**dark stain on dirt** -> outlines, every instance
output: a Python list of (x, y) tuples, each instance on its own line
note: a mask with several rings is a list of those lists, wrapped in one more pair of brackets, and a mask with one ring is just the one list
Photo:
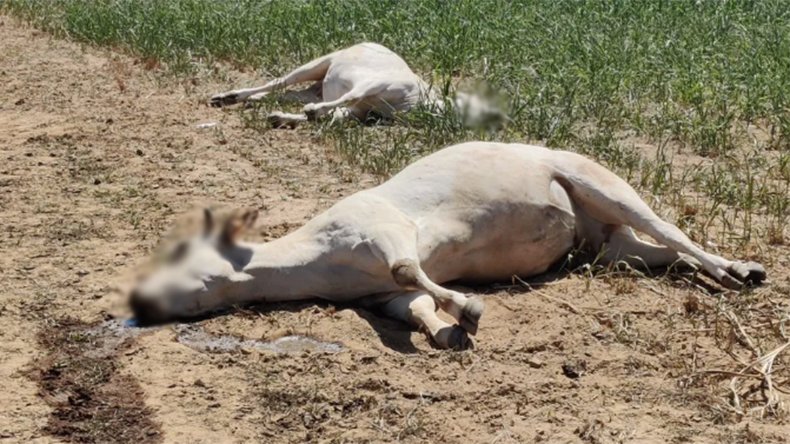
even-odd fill
[(121, 374), (116, 358), (118, 353), (128, 348), (132, 342), (131, 337), (120, 341), (112, 341), (95, 332), (94, 325), (67, 318), (48, 323), (37, 335), (38, 344), (47, 354), (35, 361), (27, 372), (27, 376), (38, 384), (41, 396), (53, 410), (43, 431), (48, 434), (70, 443), (119, 443), (154, 444), (162, 442), (162, 433), (159, 425), (152, 420), (152, 412), (144, 403), (144, 393), (139, 384), (133, 377)]

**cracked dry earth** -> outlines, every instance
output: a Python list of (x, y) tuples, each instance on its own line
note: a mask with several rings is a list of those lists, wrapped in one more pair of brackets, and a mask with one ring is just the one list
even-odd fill
[[(121, 337), (91, 333), (120, 305), (115, 285), (148, 254), (179, 216), (198, 205), (211, 203), (227, 209), (244, 204), (264, 210), (251, 238), (265, 240), (284, 234), (346, 195), (375, 183), (374, 178), (352, 173), (306, 130), (261, 132), (245, 129), (238, 110), (206, 108), (205, 97), (234, 85), (254, 83), (253, 75), (231, 71), (221, 83), (216, 75), (177, 81), (126, 55), (55, 39), (0, 15), (0, 305), (0, 443), (109, 442), (170, 443), (371, 443), (400, 441), (409, 443), (744, 442), (751, 438), (775, 442), (788, 437), (785, 417), (732, 419), (715, 407), (726, 402), (726, 383), (687, 387), (681, 383), (693, 360), (699, 366), (732, 368), (729, 359), (711, 337), (676, 334), (674, 330), (691, 329), (717, 297), (680, 281), (622, 278), (588, 280), (579, 275), (560, 276), (537, 292), (489, 287), (475, 289), (487, 304), (474, 352), (436, 351), (421, 333), (365, 310), (313, 302), (259, 307), (200, 321), (200, 327), (211, 334), (266, 340), (294, 333), (344, 345), (345, 351), (276, 353), (258, 349), (196, 350), (178, 341), (173, 327), (160, 327)], [(755, 257), (787, 276), (787, 265), (767, 259), (787, 255), (786, 247), (773, 247)], [(788, 283), (779, 279), (764, 291), (785, 302), (778, 288)], [(213, 128), (198, 129), (197, 124), (217, 122)], [(573, 302), (572, 310), (555, 298)], [(690, 311), (688, 300), (700, 301)]]

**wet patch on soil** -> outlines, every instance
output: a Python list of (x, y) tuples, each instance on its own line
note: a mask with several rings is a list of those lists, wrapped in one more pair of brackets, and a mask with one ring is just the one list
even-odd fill
[(120, 373), (116, 356), (130, 346), (134, 332), (118, 329), (116, 334), (98, 334), (102, 332), (112, 330), (103, 324), (88, 324), (72, 319), (61, 319), (50, 323), (39, 332), (37, 338), (39, 345), (47, 353), (27, 370), (27, 376), (38, 384), (41, 396), (52, 410), (44, 432), (68, 443), (119, 443), (154, 444), (162, 441), (162, 432), (159, 425), (152, 420), (152, 410), (145, 406), (143, 390), (133, 377)]
[[(53, 410), (43, 432), (70, 443), (121, 443), (154, 444), (162, 442), (162, 432), (159, 425), (152, 420), (153, 411), (144, 404), (145, 394), (135, 378), (119, 372), (118, 355), (131, 347), (136, 337), (156, 327), (140, 328), (131, 323), (116, 319), (91, 324), (68, 318), (49, 322), (37, 335), (38, 344), (46, 353), (26, 370), (26, 375), (39, 385), (39, 394)], [(297, 335), (284, 336), (272, 341), (266, 341), (209, 333), (199, 324), (176, 324), (172, 327), (178, 342), (198, 351), (216, 353), (248, 349), (254, 349), (280, 353), (300, 353), (304, 352), (335, 353), (347, 350), (342, 345)]]
[[(176, 334), (176, 341), (193, 349), (200, 352), (218, 353), (246, 349), (254, 349), (279, 353), (323, 352), (334, 353), (346, 350), (341, 344), (323, 341), (303, 335), (288, 335), (269, 341), (212, 333), (208, 331), (199, 323), (176, 323), (171, 328)], [(138, 327), (134, 319), (124, 320), (114, 319), (99, 323), (84, 332), (91, 337), (99, 337), (104, 340), (98, 345), (96, 349), (85, 352), (90, 356), (100, 356), (109, 350), (116, 349), (127, 341), (144, 332), (153, 330), (158, 327)]]
[(266, 341), (241, 338), (225, 335), (217, 335), (206, 332), (199, 324), (178, 324), (173, 327), (177, 335), (175, 340), (200, 352), (223, 352), (241, 349), (253, 349), (269, 351), (278, 353), (313, 352), (326, 352), (333, 353), (345, 350), (343, 346), (336, 343), (320, 341), (309, 337), (298, 335), (290, 335), (281, 337), (273, 341)]

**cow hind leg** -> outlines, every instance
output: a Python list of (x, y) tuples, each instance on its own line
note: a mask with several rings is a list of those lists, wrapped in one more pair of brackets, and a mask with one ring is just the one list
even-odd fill
[(388, 81), (379, 80), (356, 85), (349, 91), (337, 99), (325, 102), (308, 103), (303, 110), (310, 120), (314, 120), (333, 109), (343, 106), (352, 107), (362, 100), (376, 95), (387, 89), (390, 85)]
[[(699, 262), (706, 271), (726, 287), (737, 289), (742, 287), (744, 283), (759, 283), (766, 279), (766, 272), (762, 265), (752, 262), (731, 261), (705, 251), (691, 241), (678, 227), (659, 218), (629, 184), (604, 167), (586, 159), (576, 157), (559, 168), (564, 176), (560, 178), (576, 206), (580, 207), (587, 216), (612, 229), (624, 225), (644, 233), (675, 252), (687, 255)], [(627, 239), (627, 232), (618, 232), (620, 242), (627, 242), (631, 247), (639, 249), (656, 259), (669, 260), (673, 253), (656, 250), (635, 243), (633, 239)]]
[[(301, 114), (285, 113), (278, 111), (268, 113), (267, 120), (273, 128), (294, 128), (301, 122), (309, 121), (307, 114)], [(350, 109), (342, 107), (332, 109), (329, 113), (331, 117), (330, 124), (338, 123), (354, 115)]]
[(698, 264), (725, 287), (733, 289), (740, 289), (745, 283), (758, 284), (766, 279), (766, 271), (762, 265), (752, 262), (732, 261), (705, 251), (696, 245), (676, 226), (662, 220), (649, 209), (646, 204), (642, 203), (649, 213), (636, 213), (628, 217), (625, 222), (629, 226), (650, 236), (666, 247), (662, 249), (658, 248), (650, 248), (649, 244), (627, 238), (622, 231), (616, 231), (619, 243), (627, 242), (629, 247), (649, 258), (652, 263), (648, 262), (648, 266), (658, 266), (665, 265), (679, 253), (685, 254)]
[(382, 307), (384, 313), (388, 316), (408, 323), (427, 333), (439, 347), (449, 349), (464, 350), (472, 347), (472, 342), (463, 328), (446, 323), (438, 317), (436, 311), (437, 307), (433, 298), (425, 292), (417, 290), (403, 293), (393, 298)]
[(612, 263), (625, 263), (634, 268), (646, 269), (672, 266), (677, 263), (683, 263), (696, 267), (701, 267), (700, 263), (691, 257), (680, 253), (673, 249), (662, 245), (658, 245), (638, 239), (631, 227), (622, 225), (612, 229), (607, 241), (601, 246), (603, 260)]
[[(287, 91), (276, 96), (275, 97), (278, 103), (297, 103), (304, 104), (320, 102), (322, 99), (322, 93), (323, 81), (316, 81), (309, 87), (305, 89), (296, 91)], [(268, 97), (272, 93), (266, 92), (262, 92), (253, 95), (247, 98), (248, 102), (262, 101)]]

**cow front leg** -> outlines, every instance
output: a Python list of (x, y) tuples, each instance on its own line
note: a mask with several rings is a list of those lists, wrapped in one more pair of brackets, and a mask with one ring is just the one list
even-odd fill
[(462, 293), (445, 288), (430, 279), (420, 265), (417, 247), (418, 233), (416, 224), (399, 211), (393, 208), (389, 212), (384, 207), (377, 211), (376, 217), (382, 219), (381, 223), (377, 223), (364, 234), (371, 240), (370, 245), (373, 253), (388, 266), (394, 282), (404, 290), (420, 290), (430, 295), (439, 307), (459, 321), (459, 325), (470, 334), (475, 335), (484, 309), (484, 303), (477, 297), (468, 297)]
[(388, 316), (409, 323), (424, 332), (441, 348), (457, 350), (465, 350), (473, 347), (473, 343), (464, 329), (458, 326), (451, 325), (438, 318), (436, 311), (437, 307), (433, 298), (428, 294), (422, 291), (409, 291), (396, 296), (383, 306), (383, 312)]
[(281, 90), (292, 85), (310, 81), (317, 82), (323, 80), (334, 56), (334, 53), (314, 60), (296, 69), (283, 77), (277, 78), (262, 86), (258, 87), (239, 89), (217, 94), (211, 97), (210, 104), (216, 107), (233, 104), (248, 100), (252, 96), (262, 97), (261, 95), (269, 92)]

